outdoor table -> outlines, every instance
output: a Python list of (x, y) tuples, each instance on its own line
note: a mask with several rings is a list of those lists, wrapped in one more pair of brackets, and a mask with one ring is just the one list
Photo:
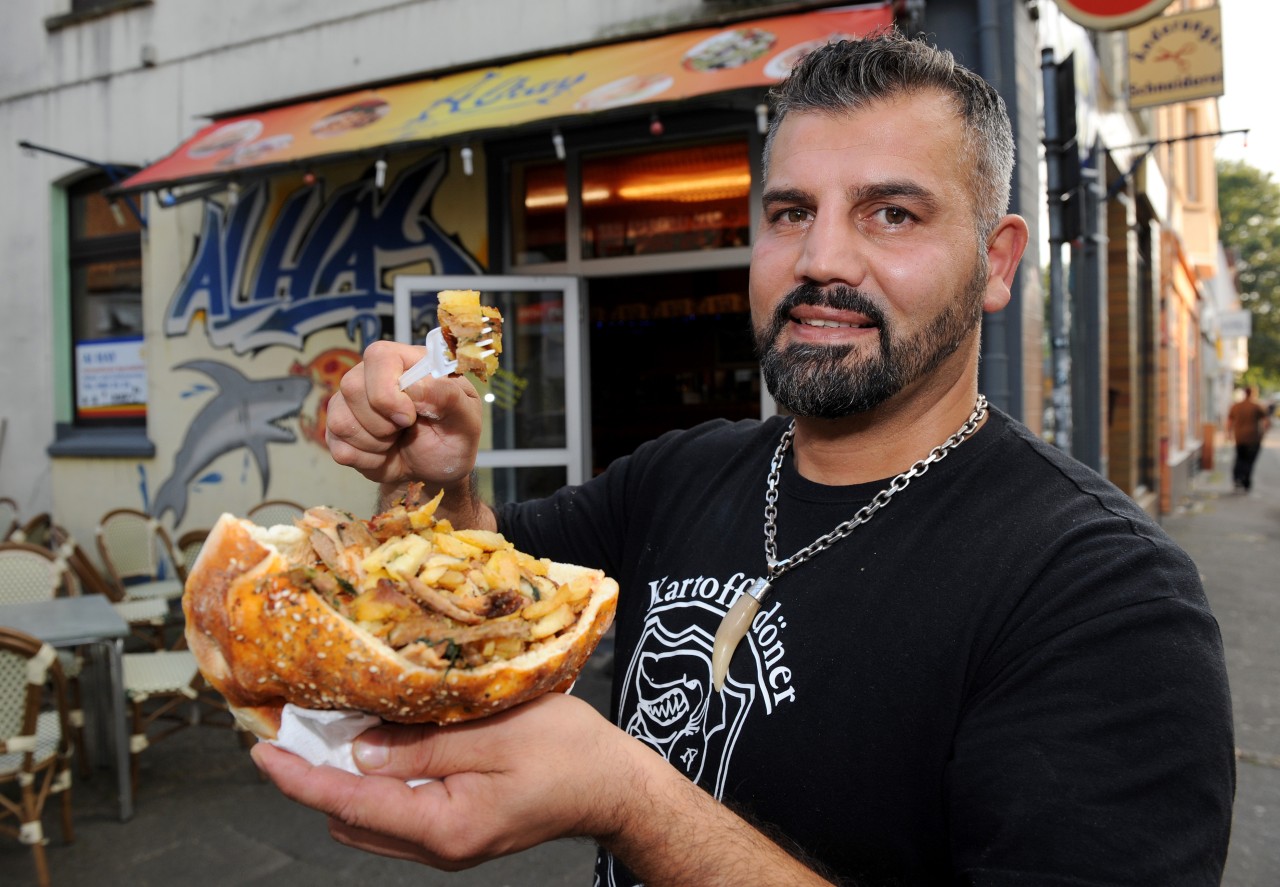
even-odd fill
[(133, 815), (126, 702), (124, 693), (122, 659), (124, 640), (129, 634), (129, 626), (103, 595), (93, 595), (52, 598), (44, 601), (0, 606), (0, 623), (26, 633), (58, 649), (89, 645), (102, 647), (107, 653), (111, 703), (114, 715), (114, 743), (121, 821), (128, 821)]

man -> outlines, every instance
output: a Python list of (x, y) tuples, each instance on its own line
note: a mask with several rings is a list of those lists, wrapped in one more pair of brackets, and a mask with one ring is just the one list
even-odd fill
[[(979, 318), (1006, 305), (1028, 227), (1006, 209), (1013, 150), (1009, 121), (997, 93), (945, 53), (895, 35), (816, 49), (780, 88), (765, 157), (762, 221), (753, 246), (750, 301), (766, 384), (792, 419), (710, 424), (662, 436), (581, 487), (493, 512), (470, 495), (480, 415), (473, 387), (455, 379), (398, 392), (394, 381), (420, 350), (377, 342), (345, 380), (328, 414), (332, 455), (392, 490), (412, 478), (443, 486), (454, 523), (501, 529), (519, 548), (554, 559), (600, 566), (620, 582), (612, 726), (577, 699), (552, 694), (497, 717), (453, 728), (387, 727), (356, 743), (364, 778), (311, 766), (274, 748), (255, 749), (256, 760), (287, 795), (329, 813), (333, 835), (349, 845), (454, 869), (564, 835), (589, 835), (600, 843), (597, 884), (629, 884), (1217, 884), (1226, 852), (1233, 787), (1233, 739), (1221, 641), (1190, 561), (1131, 500), (978, 398)], [(412, 790), (398, 780), (422, 776), (443, 779)]]
[(1228, 413), (1226, 424), (1227, 440), (1235, 442), (1236, 454), (1233, 466), (1233, 482), (1236, 490), (1246, 492), (1250, 491), (1254, 466), (1261, 447), (1262, 440), (1270, 424), (1267, 410), (1256, 400), (1254, 388), (1246, 385), (1243, 390), (1242, 399), (1233, 404)]

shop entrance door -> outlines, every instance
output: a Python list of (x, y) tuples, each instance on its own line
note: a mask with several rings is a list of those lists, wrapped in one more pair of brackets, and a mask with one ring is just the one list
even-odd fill
[(498, 372), (486, 383), (475, 382), (485, 402), (484, 429), (477, 461), (482, 495), (489, 501), (499, 503), (547, 495), (565, 484), (580, 484), (587, 476), (587, 451), (583, 415), (583, 337), (578, 278), (570, 276), (445, 275), (400, 276), (395, 280), (394, 333), (396, 341), (419, 343), (436, 323), (437, 292), (450, 289), (479, 289), (483, 303), (498, 307), (504, 319), (503, 346)]
[(751, 333), (746, 267), (732, 267), (588, 278), (589, 356), (592, 474), (602, 472), (613, 460), (669, 430), (687, 428), (711, 419), (751, 419), (773, 414), (772, 398), (762, 397), (762, 384)]

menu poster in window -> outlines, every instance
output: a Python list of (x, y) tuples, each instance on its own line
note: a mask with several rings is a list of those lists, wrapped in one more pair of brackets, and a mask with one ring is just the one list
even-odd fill
[(113, 419), (146, 417), (147, 377), (143, 353), (143, 337), (137, 336), (79, 342), (75, 344), (77, 417), (81, 419)]

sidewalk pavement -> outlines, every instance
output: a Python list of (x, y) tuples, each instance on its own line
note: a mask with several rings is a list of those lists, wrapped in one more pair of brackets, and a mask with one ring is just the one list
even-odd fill
[(1223, 887), (1269, 887), (1280, 884), (1280, 726), (1280, 429), (1273, 428), (1266, 439), (1255, 470), (1251, 493), (1234, 493), (1230, 479), (1235, 447), (1224, 445), (1217, 448), (1213, 470), (1200, 473), (1188, 501), (1164, 521), (1164, 527), (1198, 564), (1212, 609), (1223, 632), (1232, 693), (1237, 747), (1237, 788), (1231, 844)]
[[(588, 885), (595, 849), (588, 841), (560, 841), (459, 873), (443, 874), (413, 863), (385, 859), (342, 847), (329, 839), (323, 816), (290, 803), (260, 777), (234, 734), (223, 729), (197, 728), (181, 731), (144, 752), (134, 820), (118, 822), (113, 772), (102, 768), (76, 783), (74, 798), (76, 840), (63, 845), (55, 813), (46, 810), (49, 861), (54, 887), (97, 885), (224, 887), (231, 885), (356, 887), (375, 883), (382, 887), (472, 887)], [(1238, 784), (1232, 840), (1224, 887), (1269, 887), (1280, 883), (1280, 703), (1280, 431), (1272, 431), (1257, 465), (1253, 492), (1246, 496), (1231, 492), (1231, 448), (1219, 447), (1213, 470), (1200, 473), (1189, 497), (1163, 524), (1197, 562), (1225, 639), (1236, 721)], [(34, 868), (28, 848), (0, 838), (0, 883), (19, 887), (34, 883)], [(593, 659), (574, 690), (601, 710), (607, 705), (609, 676)]]

